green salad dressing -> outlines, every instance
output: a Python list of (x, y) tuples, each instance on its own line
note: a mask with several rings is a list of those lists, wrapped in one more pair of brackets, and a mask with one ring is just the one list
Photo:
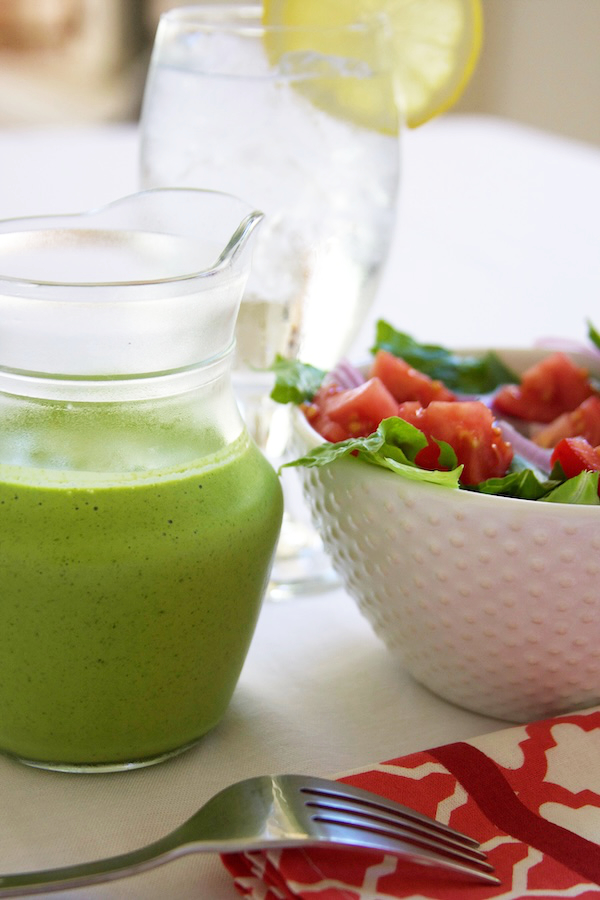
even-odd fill
[(232, 446), (193, 465), (126, 474), (55, 471), (17, 466), (0, 466), (0, 513), (3, 524), (0, 581), (0, 749), (24, 759), (90, 765), (163, 756), (195, 741), (221, 719), (233, 692), (254, 630), (281, 521), (282, 499), (277, 476), (245, 434)]

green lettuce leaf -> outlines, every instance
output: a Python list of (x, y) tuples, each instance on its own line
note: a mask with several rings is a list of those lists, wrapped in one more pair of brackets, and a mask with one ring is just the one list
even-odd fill
[(293, 403), (297, 405), (312, 399), (320, 387), (326, 372), (311, 365), (277, 355), (269, 370), (275, 373), (275, 384), (270, 395), (272, 399), (281, 404)]
[(368, 436), (349, 439), (338, 443), (327, 443), (319, 445), (304, 456), (287, 463), (282, 468), (297, 466), (314, 467), (325, 466), (340, 458), (349, 457), (374, 465), (385, 468), (395, 473), (414, 480), (432, 483), (457, 490), (462, 466), (458, 466), (454, 450), (445, 442), (438, 442), (440, 449), (439, 465), (449, 466), (449, 471), (438, 470), (432, 471), (420, 468), (415, 462), (416, 454), (428, 444), (427, 438), (419, 429), (398, 417), (390, 417), (382, 421), (376, 431)]
[(395, 329), (384, 320), (379, 320), (377, 324), (375, 345), (370, 350), (374, 353), (381, 349), (403, 358), (409, 365), (435, 379), (442, 381), (449, 389), (466, 394), (486, 394), (507, 383), (519, 383), (519, 376), (508, 369), (497, 355), (491, 351), (480, 357), (470, 356), (465, 357), (454, 354), (442, 346), (419, 343), (408, 335)]

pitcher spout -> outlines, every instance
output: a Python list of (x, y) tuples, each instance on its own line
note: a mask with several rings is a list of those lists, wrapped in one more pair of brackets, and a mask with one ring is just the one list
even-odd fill
[(232, 265), (234, 261), (241, 260), (251, 246), (252, 241), (250, 240), (253, 236), (257, 227), (264, 217), (264, 213), (255, 209), (243, 219), (235, 230), (227, 244), (220, 255), (218, 261), (217, 265)]
[(91, 213), (98, 225), (114, 216), (125, 217), (133, 228), (157, 233), (178, 235), (189, 243), (184, 256), (179, 255), (171, 263), (180, 270), (171, 269), (166, 277), (171, 278), (200, 277), (204, 275), (214, 275), (231, 266), (239, 270), (241, 263), (249, 272), (251, 255), (246, 252), (251, 244), (250, 238), (264, 214), (237, 196), (223, 192), (199, 188), (177, 187), (147, 189), (119, 200)]

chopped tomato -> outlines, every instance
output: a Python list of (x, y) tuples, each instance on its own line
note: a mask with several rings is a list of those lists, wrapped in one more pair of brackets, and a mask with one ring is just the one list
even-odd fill
[(311, 402), (302, 405), (302, 409), (307, 420), (311, 426), (327, 440), (333, 443), (346, 439), (347, 435), (342, 427), (336, 423), (331, 421), (324, 410), (325, 405), (328, 399), (335, 394), (342, 392), (344, 390), (339, 385), (330, 382), (321, 386)]
[(565, 354), (558, 352), (552, 354), (533, 366), (524, 373), (520, 385), (507, 385), (499, 390), (494, 398), (495, 407), (504, 414), (531, 421), (547, 423), (551, 422), (564, 412), (572, 411), (594, 392), (586, 369), (577, 366)]
[(534, 435), (533, 439), (540, 447), (551, 448), (557, 445), (562, 439), (570, 437), (583, 437), (594, 447), (600, 444), (600, 397), (593, 395), (584, 400), (575, 410), (561, 415)]
[(343, 427), (337, 423), (331, 420), (319, 409), (311, 405), (304, 408), (305, 415), (312, 428), (313, 428), (324, 438), (328, 441), (334, 443), (345, 440), (348, 436)]
[(388, 390), (378, 378), (371, 378), (363, 384), (355, 388), (332, 393), (324, 398), (322, 406), (323, 414), (331, 421), (341, 426), (345, 433), (345, 438), (369, 435), (376, 430), (381, 420), (398, 414), (398, 404)]
[(419, 401), (415, 400), (413, 401), (406, 401), (398, 405), (398, 410), (397, 415), (401, 418), (413, 425), (417, 425), (418, 417), (423, 407)]
[(452, 402), (434, 401), (417, 413), (413, 423), (423, 431), (429, 439), (429, 445), (417, 454), (416, 463), (427, 469), (438, 469), (439, 448), (434, 439), (445, 441), (454, 449), (458, 462), (464, 466), (460, 481), (465, 484), (476, 484), (489, 478), (505, 476), (513, 457), (512, 446), (504, 440), (489, 408), (480, 401), (458, 401)]
[(492, 477), (500, 477), (507, 473), (513, 454), (511, 445), (504, 441), (489, 408), (480, 401), (432, 401), (425, 407), (417, 400), (398, 404), (379, 379), (375, 377), (355, 389), (344, 390), (331, 386), (320, 390), (312, 403), (304, 407), (308, 422), (326, 439), (333, 442), (370, 434), (376, 430), (382, 419), (397, 415), (419, 428), (429, 438), (429, 444), (417, 454), (416, 461), (418, 465), (431, 470), (437, 469), (440, 449), (435, 439), (445, 441), (454, 449), (459, 464), (464, 466), (460, 481), (466, 484), (474, 484)]
[[(434, 470), (440, 468), (440, 441), (450, 445), (463, 469), (460, 479), (464, 485), (474, 485), (491, 478), (505, 476), (513, 459), (512, 445), (504, 440), (490, 408), (479, 400), (461, 401), (442, 384), (415, 370), (403, 360), (383, 350), (377, 353), (368, 380), (356, 387), (348, 389), (331, 382), (320, 388), (312, 402), (303, 406), (307, 420), (325, 439), (333, 443), (374, 433), (383, 419), (398, 416), (420, 429), (429, 443), (416, 455), (416, 463), (424, 468)], [(540, 424), (534, 439), (539, 446), (546, 448), (556, 447), (551, 462), (559, 461), (568, 477), (585, 469), (600, 471), (600, 393), (594, 389), (586, 370), (577, 366), (564, 353), (553, 353), (526, 371), (520, 385), (503, 386), (496, 394), (495, 407), (502, 413)]]
[(556, 446), (551, 457), (551, 464), (559, 463), (568, 478), (573, 477), (584, 471), (600, 471), (600, 446), (594, 446), (585, 439), (580, 437), (569, 437), (561, 440)]
[(398, 402), (418, 400), (424, 407), (434, 400), (447, 401), (455, 399), (455, 395), (439, 380), (435, 380), (415, 369), (402, 359), (384, 350), (379, 350), (375, 356), (371, 371), (371, 376), (378, 377)]
[(304, 410), (306, 417), (310, 420), (325, 409), (326, 405), (331, 397), (346, 390), (334, 382), (328, 382), (322, 385), (314, 396), (311, 403), (304, 404)]

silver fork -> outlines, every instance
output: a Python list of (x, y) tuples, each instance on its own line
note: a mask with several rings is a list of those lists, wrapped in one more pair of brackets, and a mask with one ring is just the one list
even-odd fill
[(160, 865), (186, 854), (198, 852), (226, 853), (284, 847), (335, 846), (395, 854), (420, 864), (446, 869), (475, 880), (495, 884), (499, 883), (477, 841), (409, 808), (390, 801), (370, 792), (330, 780), (296, 775), (254, 777), (231, 785), (214, 796), (195, 814), (172, 832), (145, 847), (110, 858), (49, 870), (0, 876), (0, 897), (12, 897), (80, 887), (130, 876)]

